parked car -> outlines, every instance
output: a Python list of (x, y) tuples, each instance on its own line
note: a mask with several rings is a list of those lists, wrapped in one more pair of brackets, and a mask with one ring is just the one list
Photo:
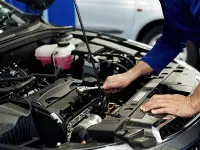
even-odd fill
[[(199, 82), (199, 78), (200, 73), (190, 66), (182, 61), (176, 59), (165, 68), (160, 74), (152, 73), (141, 77), (120, 92), (115, 94), (108, 94), (101, 87), (108, 76), (115, 74), (123, 73), (134, 66), (140, 61), (141, 57), (147, 53), (151, 46), (137, 42), (112, 36), (99, 34), (96, 32), (87, 31), (86, 34), (92, 54), (88, 52), (86, 40), (81, 30), (71, 27), (57, 27), (47, 23), (37, 15), (26, 14), (3, 1), (0, 1), (0, 23), (1, 27), (0, 42), (0, 150), (7, 150), (95, 150), (128, 150), (141, 149), (154, 150), (172, 149), (176, 150), (189, 148), (194, 149), (199, 146), (200, 118), (199, 114), (189, 118), (174, 117), (170, 120), (165, 120), (166, 114), (160, 115), (154, 115), (150, 113), (145, 113), (139, 109), (142, 104), (155, 94), (181, 94), (185, 96), (191, 94)], [(34, 1), (30, 0), (30, 5), (42, 11), (47, 5), (45, 0)], [(96, 72), (91, 64), (91, 60), (95, 60)]]
[[(113, 35), (128, 39), (130, 39), (144, 43), (153, 46), (162, 33), (162, 25), (164, 20), (161, 7), (159, 1), (160, 0), (77, 0), (83, 19), (86, 29)], [(194, 66), (197, 64), (199, 57), (199, 53), (197, 48), (190, 42), (187, 43), (187, 48), (183, 49), (183, 52), (179, 54), (178, 58), (185, 61), (190, 64)], [(76, 27), (78, 28), (80, 27), (79, 22), (76, 15)]]

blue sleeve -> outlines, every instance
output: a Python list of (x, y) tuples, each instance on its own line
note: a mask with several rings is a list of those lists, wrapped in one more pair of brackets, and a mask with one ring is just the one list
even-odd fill
[(194, 19), (199, 20), (200, 20), (200, 0), (186, 0), (186, 2), (189, 1), (190, 9), (190, 11)]
[(169, 22), (170, 21), (165, 20), (165, 22), (163, 26), (163, 31), (162, 35), (155, 45), (142, 59), (142, 60), (152, 67), (155, 72), (159, 73), (180, 53), (185, 46), (186, 41), (182, 32)]

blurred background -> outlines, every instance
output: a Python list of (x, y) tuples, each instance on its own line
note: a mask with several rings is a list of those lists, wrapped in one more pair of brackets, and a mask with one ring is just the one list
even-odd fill
[[(162, 10), (160, 5), (159, 0), (77, 0), (83, 20), (86, 29), (92, 31), (96, 31), (128, 39), (133, 40), (147, 44), (153, 46), (161, 35), (162, 33), (162, 26), (164, 19), (162, 14)], [(72, 26), (77, 28), (81, 28), (80, 27), (73, 4), (73, 0), (55, 0), (54, 4), (48, 9), (43, 13), (43, 18), (48, 22), (55, 25), (60, 26)], [(186, 48), (176, 57), (182, 60), (199, 69), (200, 69), (198, 65), (200, 58), (198, 50), (192, 42), (188, 42)], [(23, 11), (29, 13), (33, 12), (37, 14), (37, 12), (35, 12), (29, 8), (24, 4), (15, 0), (5, 0), (15, 6), (16, 6)]]

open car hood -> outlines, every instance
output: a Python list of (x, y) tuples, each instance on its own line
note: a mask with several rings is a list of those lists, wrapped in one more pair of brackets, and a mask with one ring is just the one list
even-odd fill
[[(144, 76), (136, 80), (123, 90), (116, 94), (110, 94), (100, 91), (101, 96), (99, 98), (96, 87), (97, 83), (83, 35), (80, 30), (70, 27), (56, 27), (45, 23), (40, 20), (37, 20), (30, 23), (26, 26), (21, 26), (21, 30), (11, 30), (0, 35), (0, 149), (13, 150), (17, 149), (26, 150), (61, 150), (80, 149), (91, 150), (95, 149), (102, 150), (109, 150), (113, 149), (118, 150), (124, 149), (128, 150), (141, 149), (156, 150), (171, 149), (178, 150), (180, 149), (193, 148), (199, 145), (200, 121), (200, 115), (198, 114), (190, 118), (186, 118), (176, 117), (169, 120), (164, 119), (167, 114), (159, 115), (155, 115), (141, 111), (139, 107), (155, 94), (179, 94), (187, 96), (192, 93), (198, 84), (200, 79), (200, 75), (198, 71), (181, 61), (175, 60), (165, 67), (160, 74), (152, 73)], [(86, 33), (91, 50), (96, 60), (95, 65), (102, 85), (108, 76), (125, 72), (137, 64), (141, 59), (152, 47), (144, 44), (129, 40), (94, 32), (87, 31)], [(51, 2), (42, 6), (38, 6), (34, 5), (35, 8), (46, 8)], [(32, 1), (26, 1), (33, 6)]]

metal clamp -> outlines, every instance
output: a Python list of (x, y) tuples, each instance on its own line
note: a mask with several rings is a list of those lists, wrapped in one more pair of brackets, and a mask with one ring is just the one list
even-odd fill
[[(83, 86), (79, 86), (79, 88), (78, 86), (76, 91), (78, 92), (76, 93), (83, 94), (90, 91), (94, 90), (98, 90), (98, 87), (91, 87)], [(101, 86), (100, 88), (102, 91), (103, 87), (103, 86)]]

